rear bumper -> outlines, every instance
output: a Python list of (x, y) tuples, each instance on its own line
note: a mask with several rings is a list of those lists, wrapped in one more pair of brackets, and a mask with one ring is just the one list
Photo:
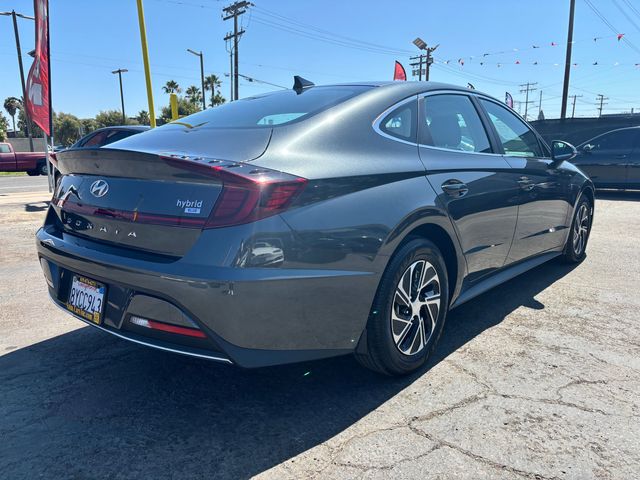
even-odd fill
[[(238, 268), (191, 264), (185, 258), (171, 262), (160, 262), (142, 258), (121, 255), (108, 249), (91, 249), (91, 244), (76, 237), (42, 228), (36, 234), (37, 250), (53, 302), (66, 311), (65, 306), (72, 274), (81, 274), (107, 285), (107, 299), (103, 322), (100, 326), (80, 319), (95, 327), (124, 339), (163, 350), (249, 367), (256, 367), (316, 359), (347, 354), (355, 349), (364, 328), (379, 276), (370, 272), (274, 268)], [(151, 297), (164, 305), (159, 311), (177, 310), (206, 334), (207, 339), (197, 342), (184, 340), (177, 335), (148, 335), (143, 331), (130, 328), (133, 300), (137, 296)], [(156, 317), (156, 321), (167, 321)]]

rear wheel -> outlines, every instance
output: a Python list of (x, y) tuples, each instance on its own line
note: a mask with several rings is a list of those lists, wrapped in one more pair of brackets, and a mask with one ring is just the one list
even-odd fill
[(38, 166), (38, 171), (40, 175), (48, 175), (47, 162), (45, 161)]
[(563, 255), (563, 260), (569, 263), (580, 263), (586, 256), (586, 248), (591, 228), (593, 210), (590, 200), (583, 196), (579, 201), (575, 211), (574, 216)]
[(383, 276), (371, 310), (365, 333), (362, 340), (367, 343), (357, 349), (356, 357), (362, 365), (377, 372), (389, 375), (402, 375), (410, 373), (423, 366), (433, 350), (442, 332), (448, 307), (448, 282), (445, 262), (439, 250), (432, 242), (422, 239), (413, 239), (403, 246), (393, 257)]
[(38, 176), (39, 174), (39, 170), (35, 169), (37, 170), (30, 170), (26, 172), (28, 176)]

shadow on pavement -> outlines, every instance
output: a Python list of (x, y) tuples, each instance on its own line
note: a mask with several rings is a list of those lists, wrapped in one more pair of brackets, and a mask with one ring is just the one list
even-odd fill
[[(351, 357), (247, 371), (136, 346), (86, 327), (0, 356), (0, 470), (8, 478), (33, 478), (39, 475), (48, 478), (244, 478), (255, 475), (319, 444), (341, 432), (424, 375), (429, 375), (427, 370), (403, 379), (384, 378), (359, 367)], [(500, 323), (513, 310), (523, 305), (539, 309), (545, 307), (534, 299), (535, 295), (569, 272), (572, 268), (552, 262), (524, 275), (451, 312), (444, 334), (428, 369), (489, 328)]]
[(25, 211), (28, 212), (41, 212), (47, 210), (48, 207), (50, 202), (48, 201), (42, 201), (44, 202), (39, 202), (29, 203), (25, 204)]

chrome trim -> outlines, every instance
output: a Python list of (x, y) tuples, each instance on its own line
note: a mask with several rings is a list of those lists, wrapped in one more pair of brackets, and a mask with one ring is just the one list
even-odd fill
[(92, 323), (68, 310), (58, 303), (49, 294), (48, 296), (53, 304), (60, 309), (86, 324), (125, 340), (148, 347), (179, 354), (216, 361), (233, 365), (233, 363), (230, 359), (222, 357), (218, 357), (211, 355), (206, 355), (173, 349), (153, 344), (130, 338), (113, 331), (106, 329), (99, 325)]

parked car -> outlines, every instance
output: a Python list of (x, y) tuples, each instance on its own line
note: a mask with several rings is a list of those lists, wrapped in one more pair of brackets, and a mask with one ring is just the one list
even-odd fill
[(47, 175), (46, 155), (45, 152), (15, 152), (11, 143), (0, 143), (0, 171), (5, 172), (26, 172), (29, 176), (43, 175)]
[(125, 126), (113, 126), (100, 128), (84, 136), (75, 143), (70, 148), (78, 148), (101, 147), (115, 142), (136, 134), (149, 130), (150, 126), (138, 125), (127, 125)]
[(573, 162), (589, 176), (597, 188), (635, 189), (640, 188), (640, 127), (629, 127), (615, 130), (605, 133), (579, 145), (578, 150), (578, 155)]
[(37, 250), (53, 302), (93, 327), (139, 344), (245, 367), (255, 367), (352, 354), (365, 366), (388, 375), (406, 374), (422, 366), (433, 350), (443, 328), (447, 312), (491, 288), (557, 256), (569, 262), (583, 261), (594, 211), (594, 185), (570, 160), (576, 149), (563, 142), (553, 142), (551, 149), (522, 118), (498, 101), (475, 90), (428, 82), (372, 83), (318, 86), (297, 79), (294, 89), (244, 99), (198, 113), (100, 149), (69, 150), (58, 155), (62, 176), (37, 239)]

